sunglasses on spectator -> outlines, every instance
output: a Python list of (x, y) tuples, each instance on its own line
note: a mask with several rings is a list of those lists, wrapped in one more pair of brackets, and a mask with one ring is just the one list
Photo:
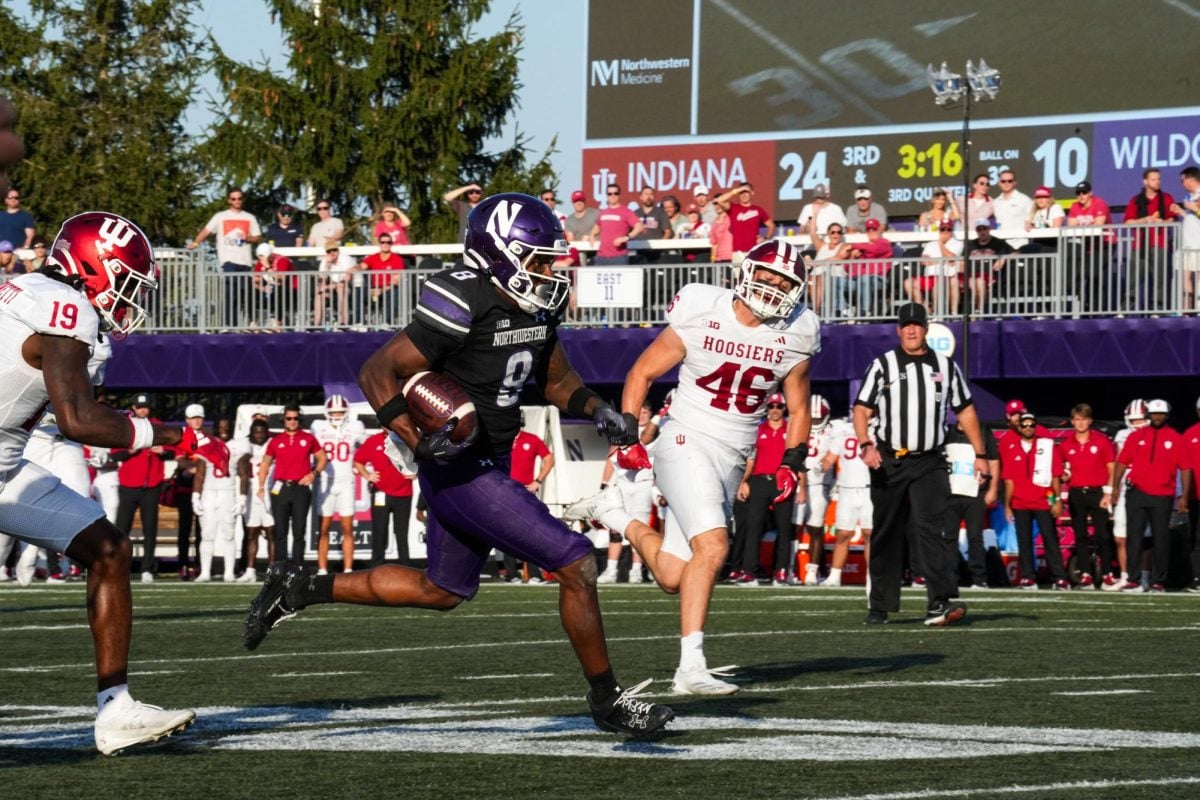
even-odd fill
[(1015, 179), (1007, 179), (1001, 178), (1000, 180), (999, 178), (999, 183), (1004, 184), (1010, 184), (1015, 182)]
[(391, 239), (386, 239), (382, 238), (378, 241), (380, 245), (390, 245), (393, 243)]
[(840, 235), (844, 232), (840, 229), (832, 229), (828, 231), (828, 235)]
[(468, 195), (473, 195), (482, 194), (481, 190), (476, 189), (472, 189), (467, 192)]
[(541, 198), (543, 202), (555, 202), (556, 198), (553, 196), (544, 196)]
[(283, 421), (299, 421), (301, 417), (297, 416), (285, 416)]
[(609, 196), (619, 196), (620, 192), (618, 191), (609, 191), (605, 193)]
[(330, 206), (328, 205), (318, 205), (316, 210), (330, 210)]
[(981, 185), (985, 186), (990, 185), (990, 181), (987, 179), (983, 179), (976, 181), (976, 185)]
[(230, 196), (229, 199), (231, 201), (240, 201), (244, 199), (244, 196), (240, 195), (236, 196)]
[(786, 407), (783, 404), (773, 403), (769, 403), (767, 406), (768, 409), (782, 409)]

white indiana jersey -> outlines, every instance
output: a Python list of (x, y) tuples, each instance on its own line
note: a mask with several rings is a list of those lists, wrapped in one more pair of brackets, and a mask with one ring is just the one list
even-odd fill
[(853, 426), (849, 423), (838, 425), (831, 435), (830, 451), (837, 456), (837, 472), (836, 485), (840, 488), (865, 488), (871, 486), (870, 470), (863, 461), (858, 439)]
[(733, 291), (703, 284), (685, 285), (667, 307), (667, 323), (679, 335), (686, 349), (669, 415), (691, 429), (750, 453), (764, 412), (767, 397), (795, 366), (812, 357), (820, 348), (819, 320), (811, 310), (800, 305), (788, 317), (764, 321), (754, 328), (742, 324), (735, 316)]
[(365, 428), (359, 420), (344, 419), (340, 426), (334, 427), (330, 421), (320, 419), (313, 422), (311, 431), (324, 449), (327, 459), (326, 475), (336, 482), (352, 482), (355, 474), (353, 470), (353, 456), (358, 445), (366, 439)]
[(823, 484), (832, 484), (834, 475), (832, 470), (827, 471), (823, 468), (822, 463), (825, 457), (830, 451), (836, 431), (836, 426), (832, 423), (828, 423), (820, 430), (813, 429), (810, 434), (808, 445), (808, 456), (806, 460), (807, 485), (811, 487)]
[[(247, 436), (240, 438), (233, 438), (226, 442), (230, 456), (230, 471), (234, 476), (238, 476), (238, 465), (242, 456), (251, 452), (252, 446)], [(251, 468), (256, 469), (252, 461)], [(255, 475), (256, 471), (250, 474)]]
[(98, 316), (83, 293), (62, 282), (41, 273), (32, 273), (19, 276), (0, 286), (0, 474), (16, 467), (20, 461), (31, 431), (42, 417), (49, 402), (42, 371), (29, 365), (22, 356), (22, 344), (34, 333), (75, 338), (94, 350), (100, 330)]

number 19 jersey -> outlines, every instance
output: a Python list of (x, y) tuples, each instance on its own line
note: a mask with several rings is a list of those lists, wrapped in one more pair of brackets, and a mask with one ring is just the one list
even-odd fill
[(807, 307), (798, 307), (787, 317), (763, 321), (759, 326), (748, 327), (737, 320), (734, 309), (735, 295), (732, 290), (701, 284), (690, 284), (683, 287), (667, 307), (667, 323), (679, 335), (687, 350), (679, 372), (679, 384), (671, 406), (671, 416), (687, 426), (746, 452), (753, 446), (768, 396), (790, 370), (820, 351), (819, 319)]
[(48, 396), (42, 371), (29, 365), (22, 354), (23, 343), (34, 333), (74, 338), (94, 349), (97, 342), (99, 323), (97, 314), (81, 291), (41, 273), (19, 275), (0, 287), (0, 474), (13, 469), (20, 461), (31, 431), (41, 418), (48, 404)]

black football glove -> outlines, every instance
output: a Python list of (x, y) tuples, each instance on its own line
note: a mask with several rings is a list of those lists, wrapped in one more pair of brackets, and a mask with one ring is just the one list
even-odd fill
[(612, 407), (604, 402), (596, 405), (593, 414), (593, 420), (598, 434), (606, 437), (611, 444), (624, 447), (637, 443), (638, 421), (634, 415), (628, 413), (620, 414)]
[(421, 437), (414, 451), (414, 456), (418, 460), (446, 462), (454, 458), (466, 450), (472, 445), (478, 434), (478, 426), (473, 430), (470, 436), (460, 442), (451, 441), (451, 435), (460, 420), (456, 417), (452, 417), (442, 428), (435, 432), (427, 434)]

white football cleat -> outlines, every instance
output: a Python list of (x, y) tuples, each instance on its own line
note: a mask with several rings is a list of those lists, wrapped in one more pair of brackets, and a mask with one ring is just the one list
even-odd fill
[(186, 729), (195, 721), (195, 712), (191, 710), (165, 710), (159, 707), (139, 702), (126, 695), (106, 705), (97, 716), (94, 729), (96, 747), (103, 755), (114, 755), (129, 747), (140, 744), (154, 742)]
[(736, 693), (740, 687), (735, 684), (720, 680), (715, 676), (729, 677), (737, 665), (728, 665), (722, 667), (710, 669), (704, 667), (678, 668), (675, 674), (672, 685), (672, 691), (676, 694), (715, 695), (728, 695)]
[(614, 571), (605, 570), (598, 576), (597, 581), (598, 584), (613, 584), (617, 583), (618, 577), (618, 573)]
[(19, 560), (15, 568), (15, 576), (16, 580), (20, 586), (26, 587), (32, 584), (36, 571), (36, 561), (31, 561)]
[(211, 574), (207, 572), (201, 572), (194, 580), (194, 582), (199, 583), (204, 583), (211, 582), (212, 580)]
[(563, 513), (562, 520), (570, 522), (597, 520), (607, 512), (624, 508), (624, 502), (620, 489), (617, 484), (613, 484), (590, 497), (579, 500), (567, 507)]
[(253, 583), (257, 582), (257, 575), (255, 569), (247, 569), (241, 576), (236, 579), (236, 582), (243, 583)]
[(143, 571), (141, 575), (141, 583), (153, 583), (155, 578), (153, 573), (147, 571)]

